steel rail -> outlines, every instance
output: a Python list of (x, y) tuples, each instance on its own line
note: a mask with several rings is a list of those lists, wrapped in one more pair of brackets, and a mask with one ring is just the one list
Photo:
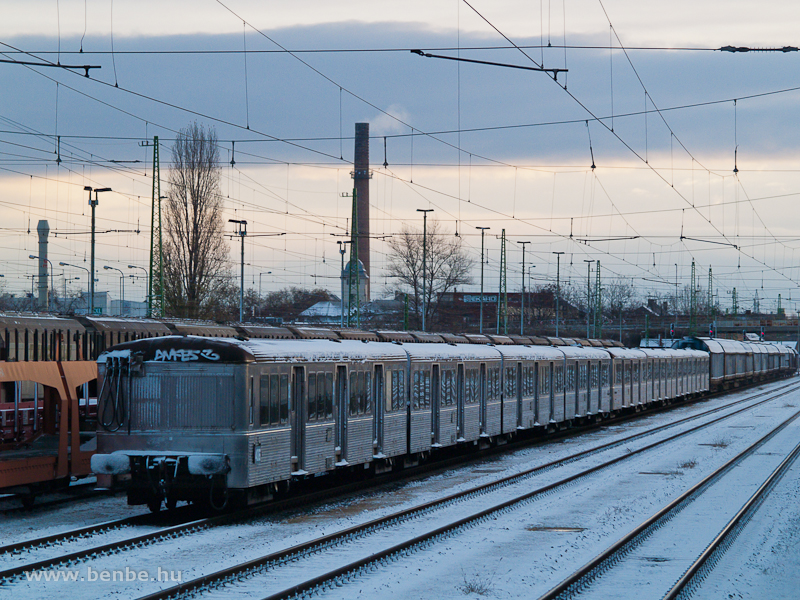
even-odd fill
[(721, 556), (738, 535), (794, 461), (800, 456), (800, 443), (793, 450), (770, 475), (767, 479), (734, 516), (666, 594), (663, 600), (673, 600), (681, 596), (687, 596), (693, 593), (691, 589), (700, 583), (699, 579), (704, 578), (704, 572), (713, 567)]
[(581, 590), (595, 578), (611, 568), (614, 561), (640, 544), (653, 532), (664, 525), (692, 501), (733, 468), (785, 428), (800, 416), (800, 410), (786, 420), (696, 484), (646, 520), (539, 598), (539, 600), (554, 600), (558, 598), (567, 598)]

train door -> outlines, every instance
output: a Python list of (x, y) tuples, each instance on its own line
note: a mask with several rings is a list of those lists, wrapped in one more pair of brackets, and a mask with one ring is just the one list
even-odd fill
[(487, 372), (485, 363), (481, 363), (480, 368), (479, 386), (480, 392), (480, 433), (481, 435), (485, 434), (487, 413), (486, 407), (487, 399)]
[(291, 410), (290, 415), (292, 432), (291, 449), (294, 465), (293, 471), (302, 471), (304, 463), (305, 433), (307, 409), (305, 390), (305, 367), (294, 367), (292, 374), (291, 399)]
[(374, 365), (373, 385), (374, 387), (373, 393), (374, 403), (374, 431), (373, 438), (375, 442), (374, 455), (383, 455), (383, 446), (384, 418), (386, 402), (386, 398), (384, 378), (384, 371), (382, 365)]
[(457, 383), (456, 392), (457, 396), (456, 400), (457, 404), (457, 439), (464, 439), (465, 423), (464, 409), (465, 403), (465, 383), (464, 364), (458, 364), (457, 369)]
[(349, 402), (347, 384), (347, 370), (346, 366), (337, 366), (336, 379), (336, 395), (335, 399), (336, 405), (335, 411), (336, 415), (336, 427), (335, 431), (337, 463), (346, 461), (347, 436), (347, 419)]
[(440, 370), (439, 365), (432, 365), (431, 388), (431, 408), (432, 412), (431, 435), (431, 441), (434, 446), (441, 446), (440, 437), (441, 396), (440, 389)]

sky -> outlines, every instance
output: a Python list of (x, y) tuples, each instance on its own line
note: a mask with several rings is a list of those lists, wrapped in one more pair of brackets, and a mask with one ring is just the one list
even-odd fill
[[(422, 224), (416, 208), (430, 208), (449, 236), (457, 233), (476, 264), (471, 290), (479, 286), (480, 226), (487, 226), (485, 288), (498, 287), (501, 231), (507, 235), (508, 290), (520, 289), (522, 241), (526, 241), (526, 279), (533, 285), (556, 281), (556, 252), (563, 252), (559, 274), (564, 285), (585, 286), (588, 260), (600, 261), (602, 279), (631, 282), (645, 296), (669, 296), (690, 283), (692, 260), (704, 290), (712, 268), (714, 294), (725, 309), (736, 287), (741, 308), (776, 309), (778, 294), (791, 314), (800, 301), (798, 132), (799, 52), (719, 52), (724, 45), (775, 49), (796, 44), (800, 5), (784, 2), (636, 2), (624, 1), (316, 2), (126, 2), (62, 0), (58, 2), (0, 2), (0, 60), (101, 66), (89, 72), (0, 62), (0, 241), (2, 288), (9, 293), (25, 293), (36, 269), (37, 221), (47, 219), (51, 228), (50, 251), (56, 288), (86, 289), (86, 273), (58, 262), (88, 266), (90, 213), (84, 186), (112, 187), (97, 206), (98, 288), (118, 297), (119, 273), (143, 275), (149, 264), (152, 147), (143, 145), (159, 135), (162, 180), (166, 179), (176, 132), (195, 121), (214, 128), (219, 140), (225, 218), (247, 219), (245, 286), (265, 292), (289, 286), (320, 286), (338, 294), (340, 260), (336, 243), (348, 229), (354, 122), (371, 123), (371, 234), (385, 236)], [(390, 294), (385, 241), (373, 241), (372, 294)], [(551, 73), (422, 57), (410, 50), (520, 66), (565, 69), (554, 82)], [(144, 277), (126, 279), (126, 299), (144, 299)], [(238, 273), (239, 240), (231, 239), (231, 271)]]

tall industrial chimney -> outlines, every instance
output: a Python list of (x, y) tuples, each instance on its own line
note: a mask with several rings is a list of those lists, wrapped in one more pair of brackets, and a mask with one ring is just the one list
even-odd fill
[(362, 263), (367, 275), (366, 296), (363, 301), (370, 301), (370, 242), (369, 181), (372, 175), (369, 168), (369, 123), (355, 123), (355, 130), (354, 168), (353, 176), (357, 199), (358, 243), (358, 258)]
[(39, 279), (38, 284), (38, 307), (40, 311), (47, 311), (49, 304), (48, 300), (49, 296), (48, 291), (48, 239), (50, 228), (47, 220), (39, 220), (37, 230), (39, 238), (39, 266), (38, 275)]

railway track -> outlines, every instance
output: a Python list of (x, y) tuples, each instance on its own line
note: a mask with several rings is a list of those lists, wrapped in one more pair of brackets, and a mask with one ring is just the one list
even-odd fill
[[(790, 452), (770, 453), (784, 456), (779, 465), (768, 468), (769, 474), (764, 480), (760, 474), (765, 465), (775, 461), (757, 452), (768, 444), (781, 447), (774, 439), (800, 416), (798, 411), (660, 510), (542, 596), (540, 600), (564, 600), (585, 594), (595, 597), (614, 597), (619, 590), (620, 581), (626, 581), (626, 592), (642, 598), (645, 589), (634, 590), (632, 572), (641, 568), (643, 557), (651, 562), (647, 579), (647, 596), (668, 599), (689, 597), (697, 584), (731, 543), (773, 487), (800, 454), (800, 445), (791, 440), (783, 440), (783, 446), (792, 446)], [(747, 462), (754, 463), (757, 476), (747, 482), (744, 467)], [(747, 499), (729, 512), (726, 508), (732, 498)], [(659, 583), (670, 582), (659, 591)], [(751, 495), (745, 491), (758, 487)]]
[(22, 513), (29, 513), (42, 512), (57, 506), (109, 495), (108, 490), (95, 490), (96, 481), (75, 483), (62, 490), (40, 494), (43, 496), (60, 496), (43, 500), (35, 501), (31, 504), (21, 503), (19, 495), (13, 495), (0, 499), (0, 514), (7, 516)]
[[(162, 529), (165, 534), (174, 536), (182, 533), (180, 527), (185, 527), (187, 531), (197, 531), (196, 526), (207, 528), (270, 512), (276, 512), (289, 508), (297, 508), (299, 502), (304, 505), (328, 498), (331, 493), (347, 493), (363, 489), (363, 484), (352, 484), (326, 490), (323, 494), (311, 492), (300, 497), (272, 502), (235, 513), (199, 520), (197, 511), (187, 506), (169, 512), (168, 517), (174, 524)], [(160, 516), (140, 515), (104, 522), (50, 535), (0, 546), (0, 555), (20, 553), (99, 535), (125, 527), (158, 524)], [(797, 382), (790, 382), (774, 389), (766, 390), (715, 408), (659, 426), (637, 434), (591, 448), (542, 467), (549, 469), (641, 438), (747, 403), (767, 395), (797, 386)], [(412, 477), (425, 477), (432, 471), (442, 471), (454, 465), (466, 463), (462, 456), (428, 465), (429, 469), (412, 474)], [(620, 424), (631, 419), (655, 414), (665, 408), (656, 408), (644, 413), (633, 413), (603, 424)], [(158, 539), (157, 532), (132, 539), (131, 543), (149, 543)], [(501, 449), (504, 453), (518, 445), (522, 447), (531, 447), (531, 442), (511, 442)], [(479, 460), (497, 449), (489, 449), (475, 459)], [(567, 437), (566, 429), (561, 437), (549, 438), (546, 442)], [(767, 399), (743, 410), (760, 405)]]
[[(189, 597), (205, 591), (218, 589), (261, 574), (271, 575), (274, 583), (277, 571), (299, 563), (298, 569), (302, 569), (303, 561), (312, 561), (316, 565), (324, 564), (326, 569), (334, 557), (329, 556), (329, 551), (350, 545), (372, 534), (394, 528), (416, 518), (519, 482), (544, 471), (577, 459), (577, 454), (499, 480), (463, 491), (293, 546), (263, 556), (162, 590), (144, 597), (139, 600), (160, 600)], [(439, 540), (448, 538), (535, 499), (549, 494), (591, 475), (674, 440), (688, 435), (741, 412), (794, 391), (795, 386), (790, 390), (780, 392), (761, 402), (722, 416), (624, 454), (579, 472), (458, 519), (450, 523), (350, 562), (267, 596), (268, 600), (303, 596), (329, 587), (340, 586), (361, 574), (425, 548)], [(651, 434), (645, 432), (604, 446), (617, 446)], [(578, 454), (586, 455), (600, 451), (598, 447)], [(265, 585), (260, 580), (259, 590)]]
[[(270, 555), (256, 562), (267, 564), (298, 552), (314, 552), (313, 548), (347, 539), (380, 529), (400, 520), (407, 520), (452, 504), (511, 485), (545, 472), (699, 419), (745, 404), (740, 408), (607, 462), (565, 479), (548, 488), (554, 488), (590, 474), (620, 461), (761, 405), (789, 393), (798, 387), (795, 382), (778, 388), (763, 391), (725, 405), (620, 439), (585, 450), (568, 456), (416, 507), (310, 542), (307, 548), (292, 547), (279, 556)], [(141, 535), (14, 567), (0, 572), (0, 581), (11, 581), (30, 571), (44, 570), (68, 564), (74, 564), (127, 550), (140, 548), (180, 536), (206, 530), (216, 526), (245, 521), (261, 514), (297, 507), (297, 497), (258, 508), (209, 518), (195, 519)], [(119, 528), (153, 523), (153, 515), (141, 515), (87, 527), (72, 531), (0, 547), (0, 554), (18, 554), (45, 547), (83, 539)], [(257, 565), (241, 566), (206, 577), (199, 587), (206, 587), (261, 567)], [(310, 495), (304, 499), (304, 504), (330, 498), (330, 491)], [(186, 514), (191, 515), (191, 507), (180, 507)], [(161, 598), (170, 595), (154, 595)]]

